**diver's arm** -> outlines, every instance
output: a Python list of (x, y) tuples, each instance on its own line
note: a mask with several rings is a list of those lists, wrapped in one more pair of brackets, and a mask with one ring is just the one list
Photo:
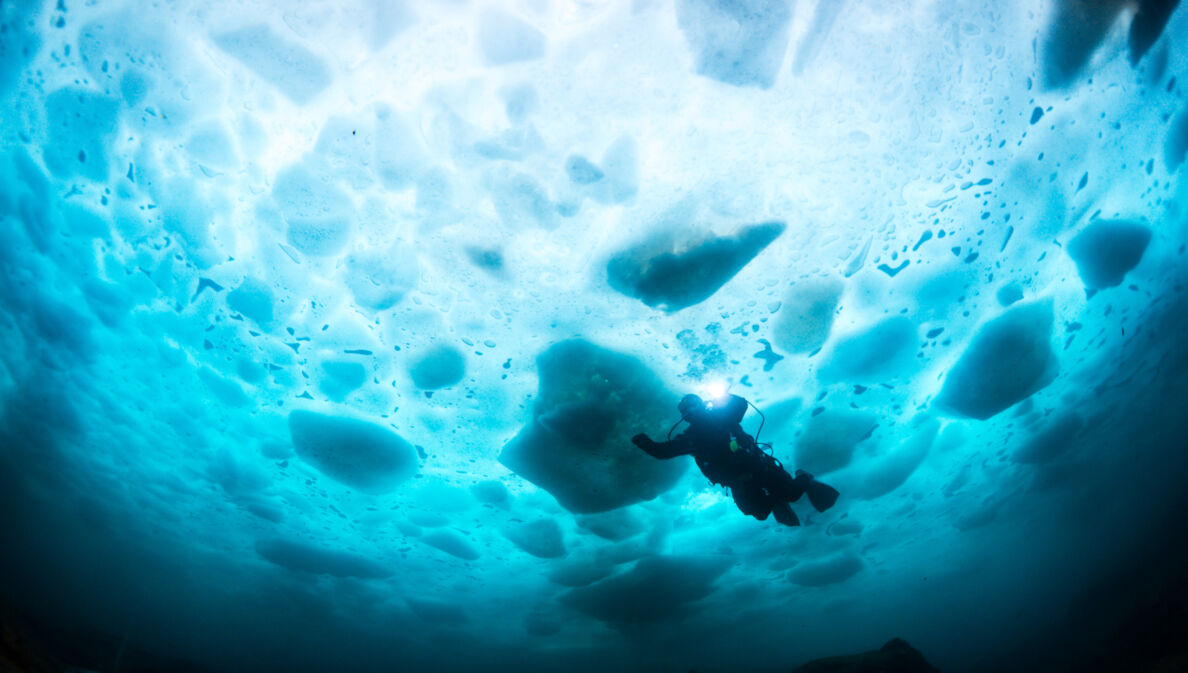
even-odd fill
[(656, 442), (645, 434), (636, 434), (632, 439), (632, 443), (656, 459), (668, 459), (692, 453), (688, 439), (682, 435), (672, 440), (664, 442)]

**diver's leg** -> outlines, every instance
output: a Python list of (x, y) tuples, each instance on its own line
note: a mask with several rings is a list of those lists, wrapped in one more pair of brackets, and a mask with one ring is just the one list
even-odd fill
[(796, 501), (803, 495), (808, 484), (813, 479), (805, 473), (806, 477), (802, 478), (799, 473), (795, 479), (781, 466), (772, 461), (768, 465), (765, 471), (765, 486), (773, 495), (781, 500), (788, 502)]
[(732, 487), (731, 492), (735, 502), (740, 511), (759, 520), (766, 520), (771, 511), (769, 497), (763, 490), (752, 483)]

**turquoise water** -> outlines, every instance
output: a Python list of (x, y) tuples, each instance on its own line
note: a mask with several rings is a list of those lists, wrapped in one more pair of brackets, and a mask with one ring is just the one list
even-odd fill
[[(268, 670), (769, 671), (906, 638), (943, 671), (1049, 670), (1107, 630), (1149, 579), (1182, 558), (1185, 462), (1185, 188), (1178, 172), (1188, 143), (1183, 87), (1188, 19), (1170, 3), (873, 2), (756, 0), (509, 2), (57, 2), (0, 3), (0, 537), (3, 608), (39, 624), (81, 664), (97, 670)], [(661, 438), (676, 421), (681, 394), (746, 396), (766, 417), (760, 437), (787, 467), (808, 469), (843, 494), (825, 514), (798, 501), (799, 529), (746, 517), (686, 459), (657, 462), (629, 443), (638, 431)]]

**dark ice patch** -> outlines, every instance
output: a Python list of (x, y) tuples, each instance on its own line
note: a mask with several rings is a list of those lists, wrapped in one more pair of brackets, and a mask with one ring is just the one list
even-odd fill
[(1169, 173), (1176, 171), (1188, 152), (1188, 104), (1170, 121), (1164, 145), (1164, 161)]
[(1031, 436), (1014, 454), (1013, 460), (1018, 463), (1040, 464), (1049, 462), (1066, 452), (1084, 427), (1084, 421), (1076, 411), (1068, 411), (1048, 420), (1041, 429)]
[(303, 410), (294, 410), (289, 417), (289, 427), (294, 447), (298, 455), (328, 477), (361, 491), (378, 494), (390, 491), (417, 471), (416, 452), (412, 445), (394, 432), (374, 424), (347, 418), (329, 416)]
[(421, 536), (420, 540), (426, 544), (445, 553), (464, 560), (477, 560), (480, 556), (479, 552), (472, 544), (459, 534), (449, 530), (437, 530)]
[(996, 293), (996, 299), (1001, 306), (1006, 307), (1011, 305), (1019, 301), (1023, 298), (1022, 288), (1017, 283), (1011, 282), (1001, 287)]
[(614, 571), (614, 564), (608, 559), (582, 557), (554, 564), (546, 577), (549, 581), (559, 585), (572, 588), (585, 587), (609, 576)]
[(334, 361), (326, 361), (322, 363), (322, 368), (325, 375), (319, 384), (319, 390), (330, 399), (339, 402), (343, 401), (348, 394), (362, 386), (367, 380), (366, 368), (360, 363), (356, 362)]
[(539, 558), (558, 558), (567, 554), (560, 526), (553, 519), (538, 519), (530, 522), (517, 522), (507, 526), (502, 531), (505, 537), (524, 552)]
[(1138, 4), (1137, 11), (1132, 20), (1128, 37), (1130, 62), (1132, 66), (1137, 65), (1150, 48), (1158, 39), (1166, 27), (1172, 13), (1178, 5), (1180, 0), (1144, 0)]
[(792, 12), (787, 0), (677, 0), (675, 8), (678, 24), (693, 54), (697, 74), (735, 86), (751, 86), (767, 89), (774, 84), (784, 61)]
[(621, 252), (613, 257), (607, 265), (608, 281), (612, 288), (624, 294), (641, 300), (648, 306), (674, 312), (708, 299), (785, 230), (785, 223), (772, 221), (743, 227), (735, 236), (717, 237), (680, 243), (661, 237)]
[(432, 347), (415, 360), (409, 370), (414, 383), (420, 390), (435, 390), (455, 385), (464, 378), (466, 367), (465, 358), (462, 353), (453, 347), (442, 345), (437, 345)]
[(265, 539), (255, 542), (255, 549), (260, 556), (272, 563), (294, 570), (315, 574), (372, 579), (386, 578), (394, 574), (392, 570), (364, 556), (341, 550), (326, 549), (297, 541), (281, 539)]
[(853, 553), (843, 553), (828, 558), (800, 563), (788, 572), (787, 577), (792, 583), (808, 587), (816, 587), (840, 583), (855, 575), (864, 568), (863, 560)]
[(882, 321), (863, 331), (845, 338), (834, 345), (830, 354), (819, 373), (824, 381), (858, 381), (875, 382), (895, 375), (898, 368), (904, 361), (910, 361), (909, 357), (916, 340), (916, 326), (908, 318), (897, 316)]
[(264, 283), (254, 278), (246, 278), (226, 296), (228, 308), (250, 319), (266, 331), (272, 327), (274, 316), (274, 300), (272, 290)]
[(963, 416), (985, 420), (1027, 398), (1050, 383), (1056, 375), (1057, 361), (1050, 344), (1053, 321), (1053, 307), (1048, 301), (1018, 305), (981, 327), (952, 370), (948, 373), (936, 403), (942, 408)]
[(108, 176), (106, 147), (110, 135), (115, 132), (118, 119), (119, 104), (116, 99), (83, 87), (69, 86), (50, 93), (44, 100), (48, 138), (42, 149), (45, 166), (59, 179), (81, 176), (96, 181), (105, 181)]
[(678, 397), (664, 387), (653, 373), (635, 358), (607, 350), (581, 340), (568, 340), (550, 347), (536, 359), (541, 380), (531, 420), (504, 448), (498, 460), (509, 469), (553, 495), (562, 506), (575, 513), (602, 512), (656, 497), (673, 486), (686, 467), (683, 461), (658, 461), (634, 447), (629, 438), (641, 431), (655, 432), (670, 425)]
[(1094, 291), (1120, 285), (1127, 273), (1138, 265), (1151, 238), (1151, 229), (1138, 222), (1123, 220), (1097, 220), (1088, 226), (1069, 242), (1067, 250), (1077, 267), (1079, 274), (1088, 290)]
[(404, 598), (410, 609), (418, 618), (427, 623), (447, 625), (460, 625), (469, 622), (467, 614), (460, 606), (447, 603), (409, 598)]
[(605, 176), (604, 172), (586, 158), (580, 155), (572, 155), (566, 159), (565, 166), (565, 170), (571, 181), (576, 184), (583, 185), (591, 184), (600, 180)]
[(640, 559), (630, 571), (586, 587), (575, 589), (561, 598), (563, 605), (606, 622), (619, 623), (653, 622), (672, 619), (688, 612), (689, 604), (711, 594), (715, 580), (730, 567), (731, 562), (726, 556), (651, 556)]
[(1092, 2), (1084, 0), (1061, 0), (1056, 4), (1043, 45), (1043, 58), (1044, 80), (1047, 86), (1057, 88), (1069, 85), (1078, 77), (1093, 53), (1105, 38), (1118, 13), (1125, 4), (1121, 2)]
[(511, 495), (507, 488), (500, 482), (492, 480), (488, 480), (477, 483), (469, 488), (470, 492), (479, 503), (501, 506), (506, 505), (511, 500)]
[(624, 540), (643, 532), (645, 524), (628, 508), (621, 508), (613, 511), (596, 514), (577, 516), (577, 522), (578, 526), (604, 539), (616, 542)]
[(856, 445), (871, 436), (879, 421), (873, 413), (846, 409), (829, 409), (809, 418), (795, 448), (796, 467), (818, 475), (834, 471), (850, 465)]

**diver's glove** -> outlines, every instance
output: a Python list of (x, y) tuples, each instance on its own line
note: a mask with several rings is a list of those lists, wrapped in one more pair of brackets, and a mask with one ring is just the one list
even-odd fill
[(656, 442), (647, 435), (643, 433), (639, 433), (631, 438), (632, 443), (638, 447), (645, 450), (655, 446)]

